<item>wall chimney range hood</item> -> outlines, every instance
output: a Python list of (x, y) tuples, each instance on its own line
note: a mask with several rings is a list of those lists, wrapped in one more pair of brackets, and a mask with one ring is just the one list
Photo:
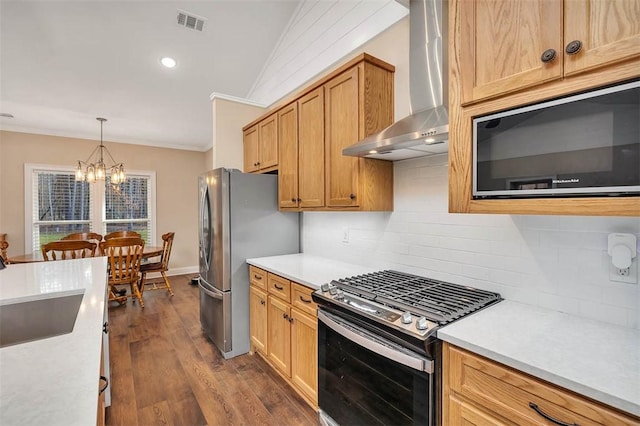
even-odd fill
[(383, 159), (393, 161), (448, 152), (448, 58), (447, 51), (448, 29), (448, 0), (411, 0), (409, 4), (410, 12), (410, 105), (411, 115), (395, 123), (376, 134), (370, 136), (343, 150), (343, 155)]

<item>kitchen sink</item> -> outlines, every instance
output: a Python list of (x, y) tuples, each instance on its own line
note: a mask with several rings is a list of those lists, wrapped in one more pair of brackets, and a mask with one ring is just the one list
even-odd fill
[(10, 304), (0, 306), (0, 347), (3, 347), (70, 333), (73, 329), (75, 322), (83, 297), (83, 293), (71, 295), (37, 300)]

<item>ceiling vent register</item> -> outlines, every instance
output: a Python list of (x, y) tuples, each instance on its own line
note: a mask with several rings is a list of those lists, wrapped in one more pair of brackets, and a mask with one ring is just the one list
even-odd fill
[(207, 19), (196, 15), (192, 13), (177, 9), (177, 21), (178, 25), (193, 30), (197, 31), (202, 32), (205, 23)]

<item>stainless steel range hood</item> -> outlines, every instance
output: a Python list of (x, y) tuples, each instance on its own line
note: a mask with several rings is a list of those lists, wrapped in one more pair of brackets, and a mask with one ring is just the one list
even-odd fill
[(343, 150), (344, 155), (392, 160), (392, 161), (448, 152), (448, 59), (447, 50), (448, 28), (448, 0), (410, 0), (410, 89), (411, 115), (395, 123), (378, 133), (370, 136)]

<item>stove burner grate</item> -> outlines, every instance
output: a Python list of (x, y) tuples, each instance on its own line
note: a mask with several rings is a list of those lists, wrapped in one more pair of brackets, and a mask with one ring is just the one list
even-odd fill
[(442, 325), (446, 324), (501, 299), (499, 294), (478, 289), (395, 271), (388, 270), (337, 280), (332, 283), (344, 291), (357, 294), (368, 299), (373, 300), (398, 309), (412, 312)]

